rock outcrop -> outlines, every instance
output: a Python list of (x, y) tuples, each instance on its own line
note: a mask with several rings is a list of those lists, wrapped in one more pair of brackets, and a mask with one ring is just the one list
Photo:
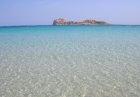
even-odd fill
[(59, 18), (61, 19), (56, 19), (53, 21), (53, 25), (109, 25), (109, 23), (102, 21), (91, 20), (77, 21), (65, 21), (65, 19)]

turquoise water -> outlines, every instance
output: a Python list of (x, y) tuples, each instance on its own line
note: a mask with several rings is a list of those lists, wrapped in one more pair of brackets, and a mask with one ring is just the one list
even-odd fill
[(140, 97), (140, 26), (32, 26), (28, 27), (0, 27), (0, 97)]

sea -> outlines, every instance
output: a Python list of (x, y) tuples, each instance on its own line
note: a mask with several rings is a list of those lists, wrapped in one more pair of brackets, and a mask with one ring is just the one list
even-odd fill
[(0, 27), (0, 97), (140, 97), (140, 26), (122, 25), (124, 26), (118, 25), (113, 26), (108, 26), (26, 26)]

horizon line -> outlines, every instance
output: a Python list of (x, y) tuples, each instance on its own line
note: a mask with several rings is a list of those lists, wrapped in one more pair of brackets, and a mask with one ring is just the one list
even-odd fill
[[(140, 26), (140, 24), (112, 24), (110, 25), (56, 25), (59, 26)], [(1, 26), (0, 24), (0, 27), (21, 27), (34, 26), (55, 26), (51, 24), (46, 24), (44, 25), (7, 25)]]

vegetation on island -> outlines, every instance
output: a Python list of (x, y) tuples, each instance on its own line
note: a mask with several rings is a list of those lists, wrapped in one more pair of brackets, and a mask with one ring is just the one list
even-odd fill
[(76, 21), (66, 21), (65, 19), (61, 18), (57, 19), (56, 18), (53, 22), (53, 25), (110, 25), (110, 24), (104, 21), (90, 20)]

